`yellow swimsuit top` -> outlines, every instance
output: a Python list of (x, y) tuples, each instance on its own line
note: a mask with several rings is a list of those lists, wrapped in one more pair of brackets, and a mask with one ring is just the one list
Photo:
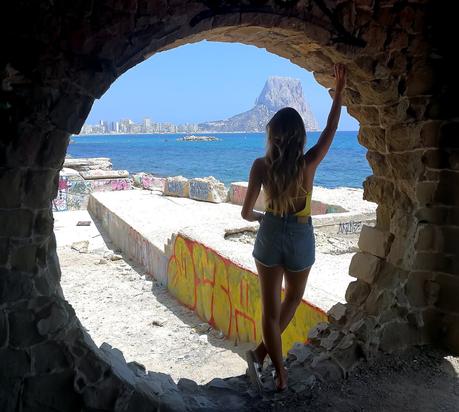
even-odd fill
[[(306, 198), (305, 207), (301, 210), (293, 214), (296, 216), (310, 216), (311, 214), (311, 205), (312, 191), (306, 193)], [(268, 212), (273, 212), (273, 209), (272, 209), (268, 207), (265, 210)]]

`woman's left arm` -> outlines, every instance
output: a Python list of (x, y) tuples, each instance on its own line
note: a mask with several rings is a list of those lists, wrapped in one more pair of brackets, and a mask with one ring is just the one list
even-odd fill
[(264, 215), (263, 213), (257, 212), (253, 210), (255, 204), (260, 192), (262, 183), (262, 176), (263, 158), (257, 158), (253, 163), (250, 172), (248, 186), (241, 213), (242, 218), (249, 221), (261, 221)]

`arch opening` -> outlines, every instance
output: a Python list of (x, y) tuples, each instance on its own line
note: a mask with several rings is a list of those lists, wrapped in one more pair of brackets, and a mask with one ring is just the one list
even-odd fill
[[(330, 368), (340, 376), (355, 364), (347, 361), (362, 353), (369, 358), (379, 351), (390, 352), (410, 345), (432, 343), (458, 349), (458, 308), (448, 290), (457, 290), (457, 250), (447, 242), (457, 235), (457, 194), (447, 188), (457, 181), (453, 115), (434, 92), (439, 85), (448, 84), (451, 78), (438, 76), (438, 66), (433, 66), (425, 3), (400, 4), (396, 13), (386, 7), (374, 9), (353, 1), (329, 9), (320, 2), (292, 2), (234, 7), (223, 2), (210, 4), (189, 2), (187, 9), (171, 4), (158, 11), (135, 1), (121, 11), (115, 4), (81, 7), (66, 4), (64, 13), (36, 8), (25, 13), (18, 4), (11, 17), (36, 14), (37, 24), (27, 28), (9, 26), (24, 47), (14, 50), (8, 47), (2, 77), (2, 92), (8, 136), (1, 144), (2, 186), (9, 195), (0, 199), (0, 219), (3, 229), (0, 245), (2, 278), (0, 323), (9, 331), (0, 335), (0, 348), (17, 367), (7, 387), (12, 389), (7, 410), (18, 404), (43, 405), (64, 410), (70, 396), (76, 406), (105, 409), (124, 408), (139, 404), (176, 402), (177, 409), (185, 409), (185, 402), (170, 395), (178, 390), (153, 372), (140, 379), (141, 370), (133, 365), (127, 369), (116, 350), (95, 347), (81, 328), (72, 308), (64, 301), (59, 284), (60, 275), (49, 205), (57, 190), (56, 176), (64, 158), (70, 133), (79, 132), (95, 97), (100, 97), (117, 76), (153, 53), (200, 39), (242, 42), (264, 47), (314, 72), (319, 84), (329, 85), (328, 69), (334, 61), (346, 62), (351, 72), (345, 100), (351, 113), (360, 121), (359, 141), (369, 149), (368, 159), (374, 173), (364, 184), (365, 198), (378, 203), (376, 227), (360, 235), (364, 248), (353, 261), (357, 279), (346, 291), (347, 304), (330, 315), (330, 325), (318, 328), (310, 343), (323, 347), (324, 339), (330, 343)], [(60, 392), (51, 397), (39, 389), (48, 382), (39, 373), (47, 374), (46, 379), (59, 380)], [(164, 383), (165, 390), (152, 390), (158, 380)], [(51, 362), (43, 352), (56, 354)], [(140, 381), (152, 383), (148, 390)], [(35, 50), (25, 57), (23, 50)], [(32, 32), (41, 28), (40, 37)]]

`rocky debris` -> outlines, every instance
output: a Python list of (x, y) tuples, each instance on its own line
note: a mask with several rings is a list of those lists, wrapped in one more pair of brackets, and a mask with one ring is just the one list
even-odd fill
[(168, 196), (185, 197), (189, 197), (189, 193), (190, 189), (189, 180), (182, 176), (177, 176), (173, 177), (167, 177), (166, 179), (164, 191), (164, 195)]
[(95, 169), (85, 171), (81, 171), (80, 174), (85, 180), (106, 179), (110, 179), (125, 178), (129, 177), (129, 172), (126, 170), (109, 170)]
[(92, 170), (103, 170), (108, 171), (112, 169), (112, 164), (110, 158), (100, 157), (102, 158), (66, 158), (64, 162), (64, 167), (73, 169), (79, 172), (84, 172)]
[(228, 231), (226, 232), (224, 236), (225, 239), (237, 242), (239, 242), (247, 244), (254, 244), (256, 238), (257, 232), (254, 228), (254, 230), (250, 230), (246, 229), (248, 230)]
[(189, 179), (189, 196), (191, 199), (211, 202), (218, 203), (225, 202), (227, 197), (227, 191), (223, 183), (211, 176), (208, 177), (200, 178)]
[(255, 102), (255, 106), (250, 110), (236, 115), (226, 120), (213, 121), (202, 123), (198, 125), (199, 129), (203, 131), (228, 132), (246, 131), (259, 132), (264, 132), (268, 122), (275, 113), (280, 109), (284, 107), (292, 107), (296, 109), (302, 117), (305, 124), (306, 130), (318, 130), (318, 124), (309, 106), (304, 97), (300, 80), (286, 77), (269, 77), (266, 82), (263, 89)]
[(71, 249), (78, 251), (80, 253), (88, 253), (89, 242), (88, 240), (84, 240), (84, 241), (75, 242), (71, 244)]
[(175, 140), (180, 141), (219, 141), (223, 139), (212, 136), (197, 135), (191, 135), (189, 136), (185, 136), (181, 138), (178, 138)]

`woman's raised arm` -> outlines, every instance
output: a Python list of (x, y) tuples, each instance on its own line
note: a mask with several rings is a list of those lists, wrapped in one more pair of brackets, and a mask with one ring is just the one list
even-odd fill
[(327, 153), (333, 140), (338, 124), (340, 116), (342, 100), (342, 94), (346, 81), (346, 67), (342, 64), (335, 64), (334, 69), (336, 83), (332, 106), (328, 118), (326, 126), (320, 136), (317, 143), (306, 153), (306, 162), (310, 165), (314, 165), (317, 167)]
[(263, 158), (257, 158), (253, 163), (250, 172), (248, 186), (241, 213), (242, 218), (249, 221), (260, 221), (263, 217), (263, 213), (257, 212), (253, 210), (255, 204), (259, 194), (261, 190), (262, 180)]

